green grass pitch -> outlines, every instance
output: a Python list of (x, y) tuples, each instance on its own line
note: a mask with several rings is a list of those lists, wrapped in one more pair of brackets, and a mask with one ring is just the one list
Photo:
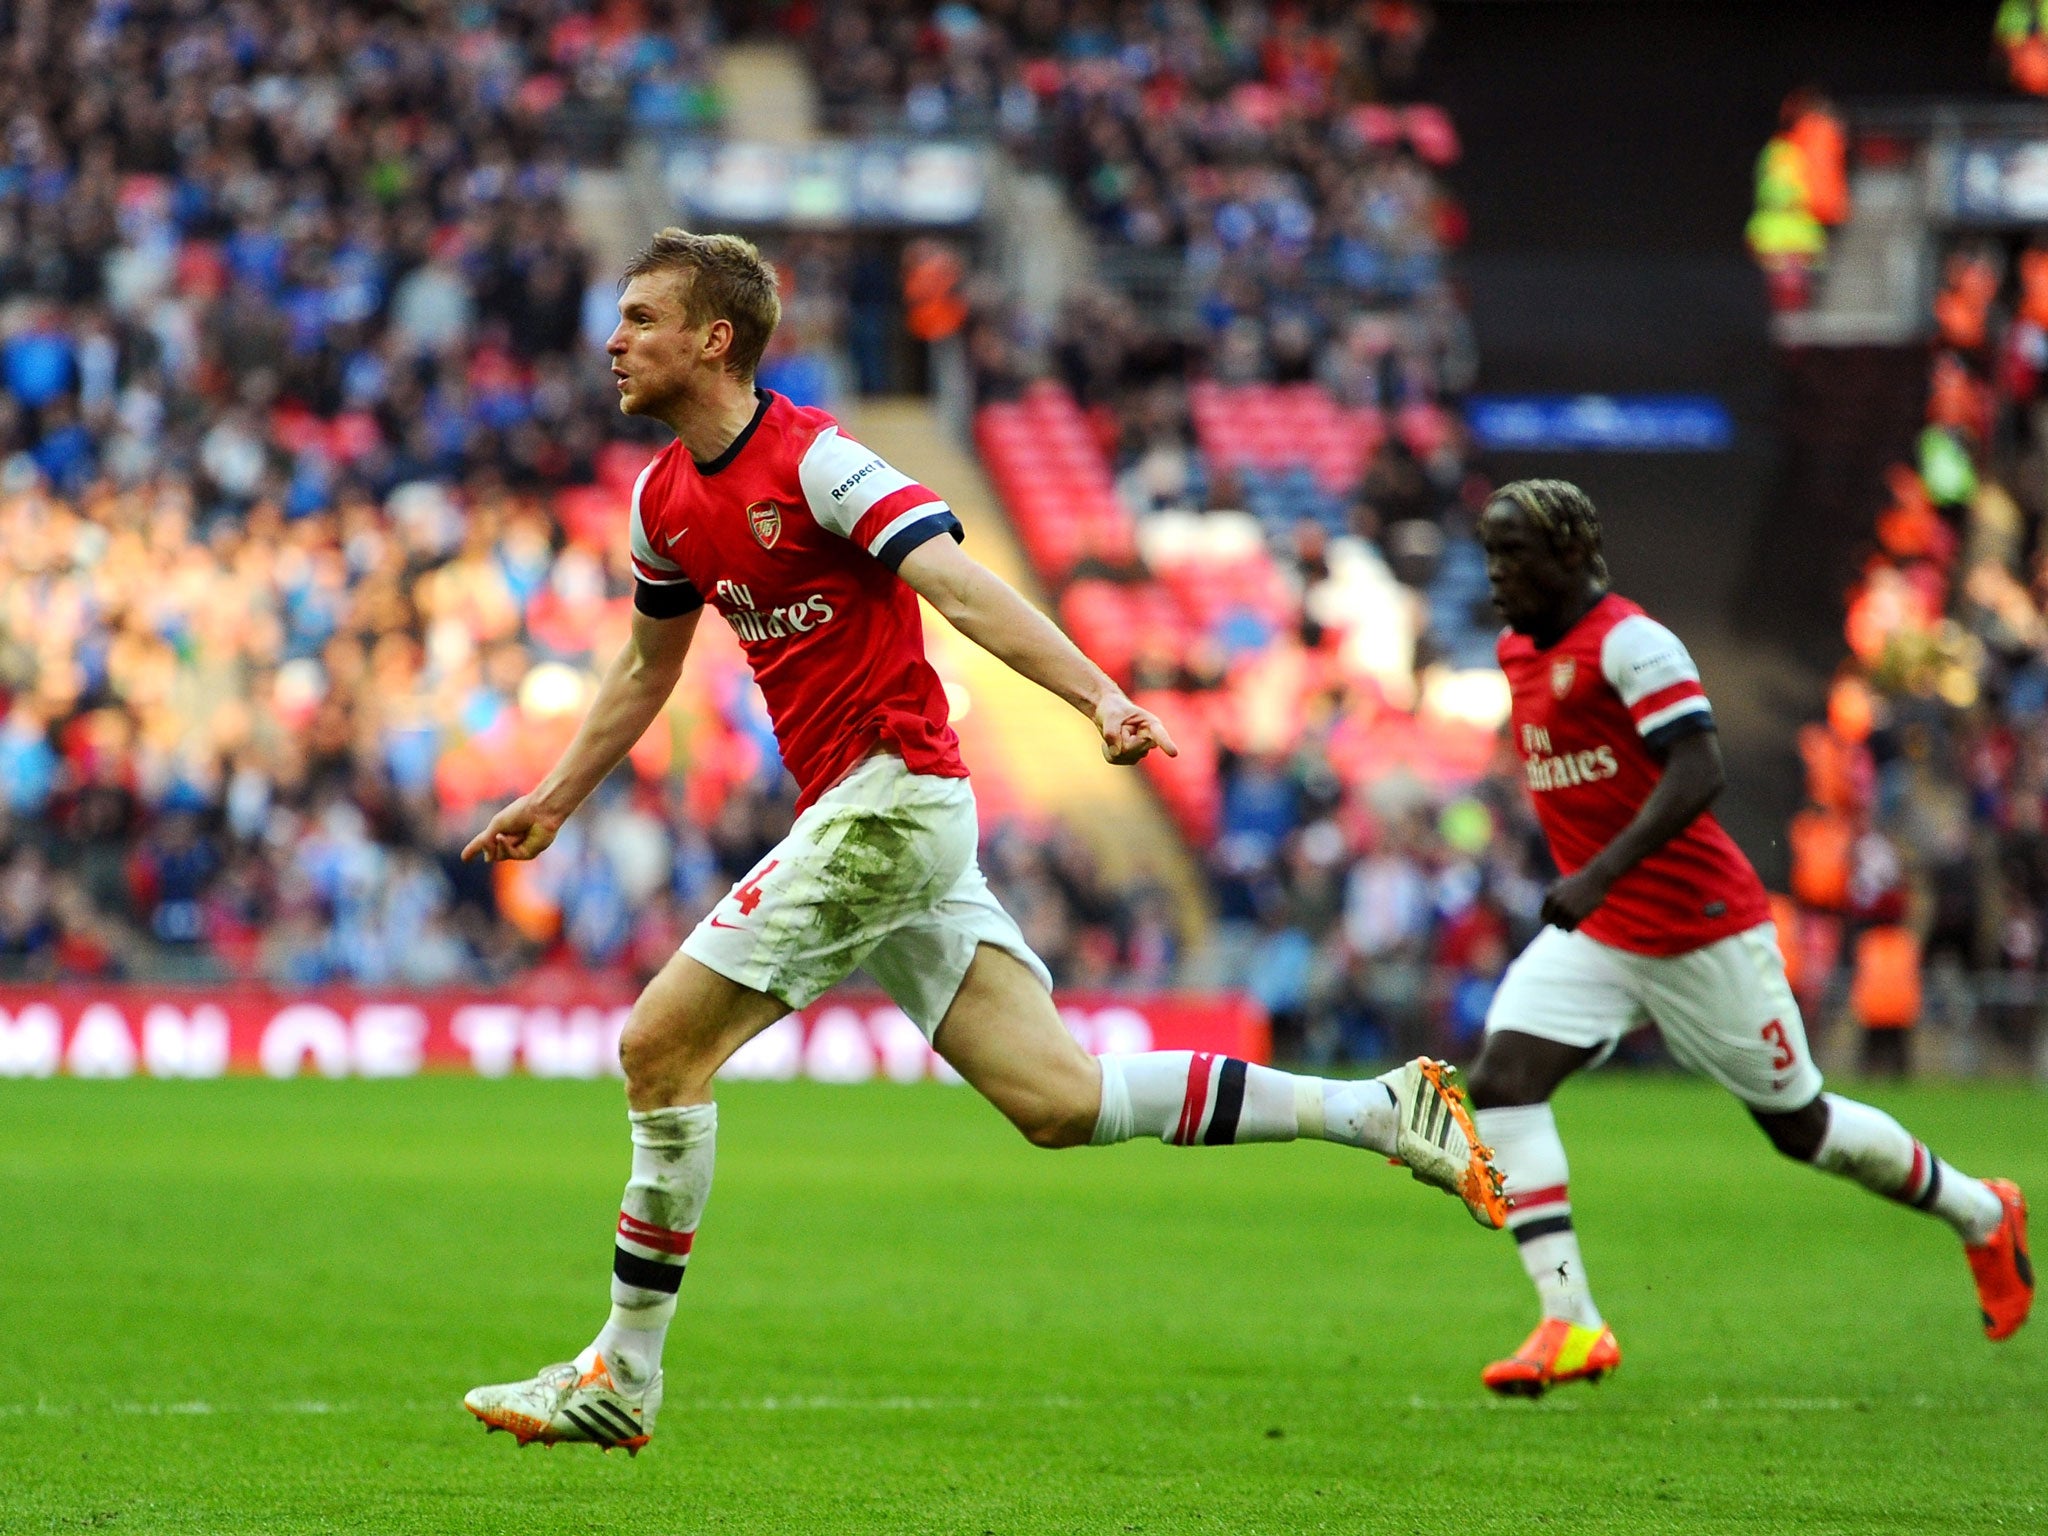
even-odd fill
[[(741, 1084), (724, 1093), (718, 1182), (668, 1354), (668, 1404), (654, 1445), (636, 1461), (582, 1447), (520, 1450), (459, 1410), (462, 1391), (567, 1356), (600, 1322), (625, 1142), (617, 1085), (432, 1078), (398, 1082), (0, 1083), (0, 1531), (1039, 1533), (2048, 1531), (2048, 1316), (2003, 1347), (1982, 1339), (1964, 1262), (1945, 1228), (1777, 1159), (1730, 1101), (1697, 1083), (1613, 1076), (1569, 1088), (1560, 1101), (1589, 1267), (1628, 1357), (1616, 1379), (1533, 1404), (1488, 1402), (1475, 1375), (1534, 1321), (1512, 1245), (1373, 1158), (1326, 1146), (1033, 1152), (965, 1089)], [(1957, 1163), (2048, 1187), (2048, 1099), (2016, 1088), (1940, 1088), (1873, 1093)]]

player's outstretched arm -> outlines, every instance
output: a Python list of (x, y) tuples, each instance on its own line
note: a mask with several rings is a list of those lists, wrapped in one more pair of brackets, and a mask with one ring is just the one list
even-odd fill
[(1540, 915), (1544, 922), (1570, 931), (1592, 914), (1619, 878), (1682, 832), (1710, 807), (1726, 784), (1725, 771), (1716, 732), (1710, 726), (1680, 738), (1670, 746), (1659, 780), (1630, 823), (1580, 870), (1554, 883), (1546, 895)]
[(573, 740), (539, 786), (501, 810), (463, 850), (463, 859), (531, 859), (550, 846), (561, 826), (596, 786), (621, 762), (662, 708), (676, 684), (702, 612), (701, 607), (675, 618), (655, 619), (635, 609), (628, 641), (611, 663)]
[(1179, 755), (1169, 732), (1156, 716), (1134, 704), (1115, 683), (1053, 624), (1010, 586), (967, 555), (949, 538), (935, 537), (913, 549), (898, 567), (901, 577), (964, 634), (1014, 670), (1057, 695), (1096, 723), (1107, 760), (1132, 765), (1156, 747), (1170, 757)]

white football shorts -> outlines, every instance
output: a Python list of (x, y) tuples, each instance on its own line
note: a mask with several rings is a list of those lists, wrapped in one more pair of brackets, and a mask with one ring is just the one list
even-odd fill
[(1822, 1078), (1811, 1057), (1798, 1006), (1787, 981), (1772, 924), (1766, 923), (1693, 951), (1673, 956), (1643, 955), (1598, 942), (1582, 934), (1546, 926), (1510, 966), (1489, 1008), (1486, 1032), (1512, 1031), (1600, 1051), (1595, 1063), (1605, 1059), (1624, 1034), (1646, 1021), (1654, 1022), (1676, 1061), (1717, 1081), (1746, 1104), (1768, 1112), (1801, 1109), (1821, 1092)]
[(724, 897), (685, 940), (682, 952), (729, 979), (801, 1009), (862, 965), (930, 1039), (945, 1015), (981, 942), (996, 945), (1024, 963), (1050, 992), (1051, 976), (989, 889), (977, 863), (978, 823), (974, 796), (968, 779), (914, 774), (894, 754), (880, 753), (865, 760), (800, 814), (784, 840)]

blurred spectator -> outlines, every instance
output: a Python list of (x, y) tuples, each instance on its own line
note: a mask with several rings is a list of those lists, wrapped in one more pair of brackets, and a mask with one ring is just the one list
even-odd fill
[[(690, 0), (604, 8), (562, 0), (325, 14), (309, 7), (32, 8), (10, 41), (18, 91), (0, 183), (0, 864), (0, 944), (17, 974), (264, 974), (285, 982), (480, 982), (558, 947), (590, 966), (651, 969), (788, 815), (780, 771), (735, 647), (711, 636), (666, 726), (635, 753), (637, 795), (594, 809), (525, 891), (453, 859), (484, 807), (526, 785), (554, 754), (622, 625), (631, 581), (619, 548), (619, 509), (641, 462), (591, 345), (610, 329), (611, 282), (591, 269), (564, 202), (578, 160), (611, 155), (629, 127), (709, 123), (715, 8)], [(847, 248), (826, 236), (788, 242), (784, 326), (763, 378), (803, 400), (838, 393), (827, 359), (844, 343)], [(722, 870), (699, 838), (670, 847), (669, 818), (745, 828)], [(1146, 966), (1170, 965), (1171, 945), (1152, 938)]]
[(494, 7), (323, 13), (310, 6), (138, 9), (69, 3), (33, 8), (10, 42), (17, 93), (0, 196), (0, 368), (14, 407), (0, 422), (0, 452), (72, 495), (102, 471), (129, 485), (163, 468), (199, 468), (202, 521), (273, 494), (291, 517), (334, 504), (341, 486), (355, 482), (379, 495), (420, 474), (489, 473), (515, 483), (564, 483), (612, 415), (601, 371), (566, 367), (591, 275), (562, 203), (574, 167), (563, 145), (604, 156), (653, 108), (701, 121), (716, 109), (707, 87), (713, 8), (696, 0), (623, 8), (524, 0)]
[[(22, 975), (263, 975), (286, 983), (479, 983), (549, 962), (647, 974), (789, 823), (788, 789), (736, 646), (709, 625), (675, 707), (545, 860), (487, 871), (453, 857), (490, 805), (528, 785), (558, 750), (621, 630), (629, 597), (617, 512), (645, 456), (590, 352), (610, 326), (611, 284), (576, 240), (566, 196), (579, 164), (611, 154), (627, 128), (708, 121), (715, 8), (688, 0), (619, 7), (523, 0), (494, 7), (323, 14), (301, 6), (125, 12), (61, 4), (16, 40), (25, 87), (0, 194), (0, 950)], [(1406, 97), (1430, 23), (1426, 6), (1389, 1), (1332, 12), (905, 7), (827, 1), (810, 31), (828, 111), (849, 126), (992, 130), (1061, 173), (1105, 246), (1168, 270), (1173, 306), (1083, 287), (1047, 332), (944, 250), (903, 269), (884, 243), (807, 233), (779, 245), (786, 320), (761, 376), (801, 401), (894, 384), (906, 329), (950, 340), (981, 401), (1023, 401), (1047, 373), (1065, 379), (1146, 539), (1098, 528), (1065, 571), (1124, 591), (1160, 578), (1128, 665), (1200, 705), (1219, 816), (1213, 859), (1229, 921), (1258, 947), (1257, 981), (1303, 1051), (1368, 1053), (1461, 1028), (1502, 944), (1522, 936), (1537, 870), (1515, 785), (1487, 760), (1483, 706), (1459, 722), (1420, 701), (1473, 646), (1470, 482), (1453, 409), (1475, 369), (1471, 332), (1445, 266), (1462, 221), (1440, 178), (1458, 151), (1444, 115)], [(989, 875), (1063, 983), (1154, 985), (1193, 973), (1162, 891), (1112, 884), (1056, 826), (991, 827)], [(1224, 459), (1207, 422), (1213, 383), (1313, 392), (1341, 452), (1323, 468)], [(1477, 786), (1493, 809), (1480, 835), (1451, 815)], [(1263, 393), (1261, 409), (1292, 409), (1310, 396)]]
[[(1455, 311), (1441, 258), (1460, 239), (1464, 221), (1435, 174), (1458, 157), (1456, 135), (1438, 108), (1387, 103), (1406, 91), (1431, 25), (1427, 6), (1390, 2), (1317, 11), (1238, 9), (1219, 19), (1200, 6), (1102, 10), (1071, 0), (1022, 7), (900, 6), (873, 0), (827, 0), (804, 32), (829, 122), (851, 131), (994, 132), (1065, 179), (1079, 210), (1106, 245), (1178, 261), (1216, 377), (1307, 378), (1360, 307), (1397, 311), (1411, 305)], [(1410, 368), (1403, 386), (1431, 391), (1464, 387)]]
[[(2036, 1053), (2043, 970), (2042, 915), (2048, 896), (2048, 583), (2037, 551), (2048, 504), (2048, 453), (2039, 401), (2048, 305), (2048, 258), (2028, 244), (1964, 232), (1951, 241), (1928, 318), (1933, 329), (1924, 426), (1885, 476), (1886, 501), (1874, 522), (1874, 547), (1846, 598), (1847, 659), (1831, 690), (1826, 716), (1802, 731), (1808, 803), (1791, 825), (1795, 938), (1828, 969), (1848, 975), (1851, 1007), (1866, 1030), (1866, 1067), (1903, 1071), (1908, 1027), (1920, 1017), (1922, 963), (2001, 979), (1982, 991), (1982, 1039), (2022, 1060)], [(2039, 35), (2029, 19), (2008, 45)], [(2006, 7), (2005, 23), (2030, 7)]]
[(2009, 75), (2015, 87), (2034, 96), (2048, 95), (2048, 7), (2039, 0), (2001, 0), (1995, 16), (1994, 33), (1997, 44), (2006, 61)]
[(1755, 172), (1755, 206), (1746, 228), (1747, 242), (1766, 278), (1772, 309), (1784, 312), (1803, 310), (1811, 301), (1813, 276), (1825, 259), (1828, 242), (1826, 213), (1846, 211), (1845, 178), (1839, 163), (1842, 141), (1839, 126), (1819, 100), (1802, 92), (1787, 98), (1780, 111), (1780, 130), (1761, 151)]
[[(987, 280), (968, 283), (965, 329), (986, 457), (1072, 633), (1116, 674), (1153, 697), (1192, 750), (1154, 779), (1190, 839), (1206, 850), (1223, 929), (1213, 973), (1253, 988), (1273, 1013), (1285, 1052), (1364, 1056), (1456, 1035), (1528, 928), (1542, 862), (1518, 785), (1503, 776), (1488, 793), (1496, 811), (1436, 824), (1488, 774), (1498, 701), (1444, 687), (1462, 669), (1492, 675), (1492, 621), (1472, 526), (1488, 487), (1470, 474), (1454, 405), (1477, 373), (1473, 337), (1444, 260), (1462, 236), (1462, 217), (1440, 180), (1459, 152), (1449, 119), (1425, 103), (1401, 104), (1430, 24), (1426, 7), (1402, 4), (1285, 11), (1123, 10), (1059, 3), (1010, 9), (827, 4), (811, 37), (830, 114), (848, 127), (940, 132), (997, 125), (1016, 152), (1059, 173), (1104, 251), (1106, 285), (1076, 284), (1044, 334)], [(1077, 529), (1037, 505), (1062, 473), (1036, 450), (1057, 441), (1056, 465), (1103, 460), (1104, 483), (1083, 467), (1052, 499), (1095, 508)], [(1085, 921), (1071, 905), (1033, 935), (1061, 952), (1086, 953)], [(1443, 937), (1483, 908), (1514, 929), (1444, 947)], [(1037, 882), (1023, 877), (1015, 899), (1030, 908)]]

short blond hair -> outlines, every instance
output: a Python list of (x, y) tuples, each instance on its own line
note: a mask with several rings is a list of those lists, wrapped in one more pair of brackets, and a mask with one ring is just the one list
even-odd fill
[(661, 229), (625, 269), (623, 281), (664, 273), (688, 275), (680, 287), (686, 322), (692, 326), (703, 326), (715, 319), (726, 319), (733, 329), (726, 370), (742, 380), (752, 380), (781, 315), (776, 271), (751, 242), (732, 234), (698, 234), (673, 226)]

